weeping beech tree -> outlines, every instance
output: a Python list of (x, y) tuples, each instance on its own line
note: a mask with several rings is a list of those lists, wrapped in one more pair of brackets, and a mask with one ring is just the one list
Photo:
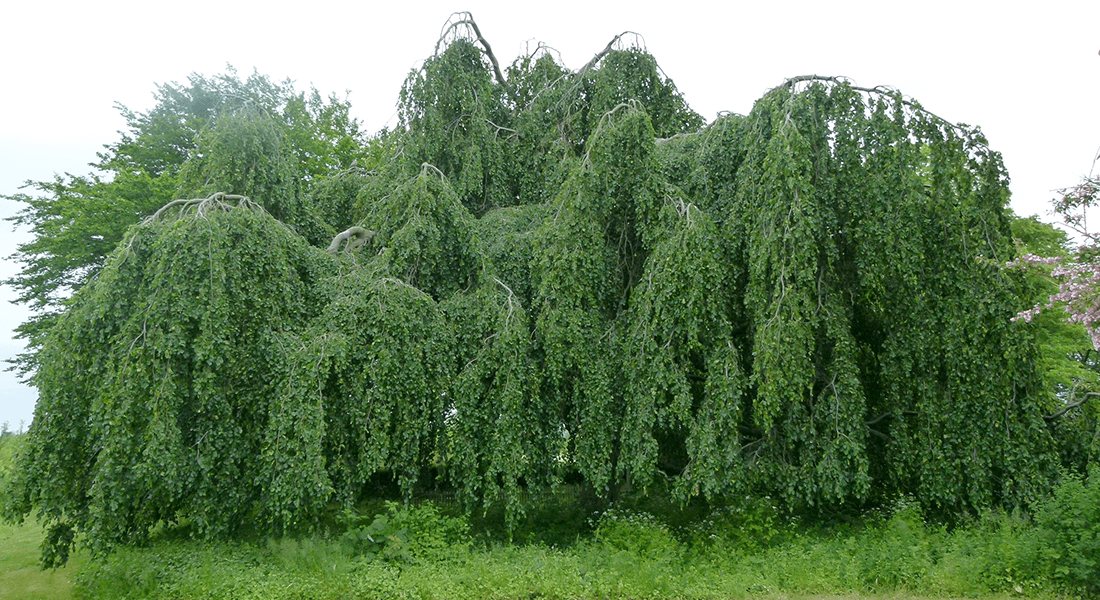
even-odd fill
[[(1047, 489), (1058, 453), (1043, 416), (1053, 411), (1030, 326), (1010, 319), (1031, 303), (1014, 274), (999, 267), (1015, 254), (1008, 231), (1008, 174), (978, 129), (948, 123), (898, 92), (821, 77), (794, 78), (767, 92), (747, 115), (724, 115), (705, 127), (644, 49), (617, 38), (580, 70), (570, 71), (544, 46), (503, 70), (470, 16), (461, 13), (450, 21), (434, 54), (410, 75), (400, 95), (401, 125), (360, 154), (376, 160), (311, 183), (312, 194), (289, 187), (278, 136), (263, 137), (267, 159), (244, 163), (210, 152), (183, 169), (212, 181), (243, 176), (242, 193), (292, 189), (286, 197), (250, 200), (222, 195), (171, 204), (130, 231), (100, 273), (76, 295), (43, 347), (36, 380), (41, 396), (17, 478), (9, 484), (8, 516), (38, 514), (52, 525), (47, 547), (60, 562), (77, 530), (95, 549), (139, 541), (158, 525), (186, 522), (207, 536), (309, 528), (334, 507), (352, 505), (391, 480), (408, 499), (423, 485), (451, 485), (468, 508), (503, 503), (511, 519), (523, 513), (525, 492), (579, 480), (598, 498), (665, 488), (682, 500), (768, 492), (796, 508), (813, 509), (911, 494), (930, 510), (954, 514), (992, 505), (1022, 506)], [(312, 214), (355, 226), (332, 244), (310, 238)], [(210, 132), (224, 155), (238, 140)]]

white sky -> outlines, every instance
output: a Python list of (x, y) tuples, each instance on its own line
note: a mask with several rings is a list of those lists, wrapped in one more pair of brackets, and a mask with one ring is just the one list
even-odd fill
[[(23, 181), (49, 179), (56, 173), (86, 174), (102, 146), (116, 140), (124, 123), (113, 106), (116, 101), (138, 112), (152, 108), (154, 83), (183, 82), (191, 72), (214, 76), (231, 63), (243, 77), (256, 69), (278, 81), (290, 77), (303, 89), (313, 84), (324, 94), (348, 91), (354, 114), (369, 132), (393, 122), (398, 91), (408, 71), (431, 53), (443, 24), (454, 10), (470, 10), (504, 67), (529, 43), (542, 41), (558, 50), (567, 66), (577, 69), (623, 30), (636, 31), (693, 108), (710, 121), (720, 110), (747, 114), (756, 98), (788, 77), (807, 74), (848, 76), (859, 86), (891, 85), (947, 120), (981, 126), (994, 149), (1001, 151), (1012, 179), (1013, 207), (1020, 215), (1046, 214), (1055, 189), (1074, 184), (1090, 169), (1100, 143), (1100, 27), (1100, 2), (1090, 0), (1029, 2), (924, 0), (920, 2), (848, 1), (600, 3), (593, 1), (444, 3), (435, 0), (403, 3), (312, 1), (287, 4), (198, 0), (180, 3), (39, 0), (7, 3), (0, 10), (0, 194), (14, 194)], [(30, 422), (36, 393), (0, 372), (0, 423)], [(25, 235), (2, 222), (0, 232), (0, 278), (8, 278), (18, 270), (8, 258)], [(0, 303), (0, 332), (8, 332), (27, 317), (21, 306)], [(0, 333), (0, 359), (22, 350), (7, 333)], [(21, 206), (0, 200), (0, 218), (14, 214)], [(0, 301), (14, 298), (11, 288), (1, 287)]]

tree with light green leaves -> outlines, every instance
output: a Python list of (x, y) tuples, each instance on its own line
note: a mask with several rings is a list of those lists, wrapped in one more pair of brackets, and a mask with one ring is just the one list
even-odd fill
[(17, 290), (17, 301), (31, 307), (34, 316), (17, 328), (17, 337), (26, 341), (29, 349), (13, 362), (22, 375), (32, 375), (38, 366), (38, 351), (71, 296), (97, 274), (128, 229), (170, 201), (212, 190), (257, 197), (273, 213), (318, 239), (330, 234), (319, 231), (318, 216), (324, 222), (324, 201), (305, 209), (314, 183), (351, 166), (364, 154), (365, 139), (347, 101), (333, 96), (325, 99), (314, 88), (309, 95), (295, 90), (291, 81), (279, 83), (256, 73), (242, 80), (231, 67), (224, 74), (212, 77), (193, 74), (185, 84), (171, 83), (157, 86), (155, 107), (141, 114), (118, 105), (127, 127), (117, 142), (105, 145), (89, 175), (62, 174), (49, 181), (28, 181), (24, 187), (34, 191), (5, 197), (26, 205), (11, 221), (28, 229), (35, 238), (19, 247), (14, 257), (22, 266), (21, 272), (3, 282)]
[[(451, 486), (468, 509), (503, 505), (510, 520), (522, 515), (529, 493), (577, 480), (598, 499), (665, 489), (682, 501), (766, 492), (795, 509), (818, 510), (912, 494), (927, 510), (955, 515), (991, 506), (1023, 506), (1045, 493), (1058, 466), (1058, 444), (1044, 418), (1058, 410), (1032, 326), (1011, 318), (1034, 300), (1035, 286), (1002, 267), (1015, 257), (1005, 167), (978, 129), (946, 122), (899, 92), (820, 76), (789, 79), (759, 98), (749, 115), (726, 115), (705, 126), (648, 52), (618, 36), (582, 68), (571, 71), (542, 46), (503, 69), (471, 16), (455, 14), (432, 56), (408, 77), (400, 93), (399, 126), (357, 146), (251, 103), (233, 108), (195, 132), (196, 145), (166, 174), (146, 173), (169, 193), (147, 200), (163, 207), (112, 238), (110, 255), (85, 267), (85, 277), (43, 336), (34, 364), (40, 400), (6, 510), (10, 518), (36, 513), (51, 525), (46, 562), (60, 563), (77, 532), (96, 550), (143, 541), (157, 526), (187, 523), (202, 537), (306, 530), (391, 481), (406, 499), (427, 486)], [(26, 222), (52, 222), (31, 210)]]

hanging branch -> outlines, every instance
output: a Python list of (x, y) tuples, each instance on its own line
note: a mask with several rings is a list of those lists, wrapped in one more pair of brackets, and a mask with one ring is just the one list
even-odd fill
[(439, 55), (439, 48), (443, 41), (449, 33), (458, 27), (464, 25), (468, 26), (474, 33), (478, 42), (482, 45), (483, 51), (489, 59), (492, 65), (495, 76), (500, 85), (507, 87), (507, 82), (500, 68), (499, 63), (492, 50), (490, 45), (481, 33), (479, 28), (469, 11), (453, 12), (451, 18), (458, 16), (463, 17), (457, 21), (448, 20), (448, 24), (442, 32), (436, 45), (435, 54)]
[(335, 254), (340, 251), (342, 244), (344, 252), (351, 252), (359, 247), (371, 242), (376, 235), (374, 231), (357, 226), (353, 226), (335, 236), (327, 250), (330, 253)]
[(223, 192), (216, 192), (207, 198), (185, 199), (179, 199), (171, 201), (163, 206), (145, 220), (145, 222), (151, 222), (156, 220), (162, 216), (165, 212), (174, 207), (179, 206), (191, 206), (200, 205), (204, 203), (209, 203), (227, 201), (237, 201), (239, 205), (250, 203), (250, 199), (246, 196), (231, 194), (226, 194)]
[(575, 72), (567, 72), (538, 91), (529, 101), (528, 105), (540, 96), (544, 90), (555, 87), (560, 82), (568, 78), (574, 78), (575, 83), (566, 90), (559, 101), (559, 105), (572, 96), (573, 92), (579, 88), (581, 83), (581, 76), (590, 70), (608, 54), (613, 50), (622, 37), (628, 34), (632, 34), (640, 38), (643, 36), (635, 32), (627, 30), (613, 37), (603, 49), (599, 52), (587, 63)]
[(576, 72), (579, 76), (592, 68), (603, 58), (613, 50), (615, 45), (620, 41), (622, 37), (628, 34), (632, 34), (640, 38), (642, 36), (635, 32), (627, 30), (613, 37), (605, 47), (599, 52), (587, 63), (583, 67)]
[(796, 84), (807, 82), (813, 82), (830, 83), (840, 85), (847, 85), (853, 90), (869, 94), (892, 95), (897, 97), (902, 104), (933, 119), (940, 124), (965, 134), (971, 131), (966, 125), (953, 123), (926, 109), (914, 100), (905, 97), (896, 89), (886, 86), (877, 86), (870, 88), (853, 85), (847, 78), (834, 76), (802, 75), (786, 79), (783, 84), (769, 90), (766, 94), (778, 89), (792, 90)]
[(579, 74), (583, 74), (589, 70), (605, 56), (612, 51), (613, 47), (621, 38), (621, 37), (629, 32), (625, 31), (613, 37), (605, 47), (604, 49), (599, 52), (587, 63), (583, 67), (576, 72)]
[(1085, 393), (1081, 399), (1074, 401), (1076, 394), (1076, 385), (1071, 391), (1067, 404), (1058, 412), (1043, 416), (1043, 419), (1049, 422), (1056, 420), (1062, 417), (1072, 410), (1076, 408), (1080, 407), (1093, 397), (1100, 397), (1100, 393), (1094, 392)]

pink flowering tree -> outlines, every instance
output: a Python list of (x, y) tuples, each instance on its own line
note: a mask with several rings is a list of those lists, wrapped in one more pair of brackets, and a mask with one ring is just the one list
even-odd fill
[(1052, 393), (1049, 411), (1044, 417), (1058, 445), (1063, 465), (1084, 473), (1100, 454), (1100, 382), (1100, 233), (1089, 228), (1088, 210), (1100, 204), (1100, 178), (1090, 174), (1074, 186), (1060, 190), (1051, 212), (1059, 216), (1064, 228), (1075, 234), (1078, 246), (1072, 247), (1065, 232), (1032, 218), (1013, 220), (1013, 235), (1017, 242), (1019, 257), (1008, 265), (1029, 274), (1036, 297), (1044, 298), (1033, 307), (1018, 314), (1015, 319), (1034, 324), (1040, 349), (1039, 367)]
[(1060, 283), (1057, 292), (1050, 295), (1046, 303), (1037, 305), (1018, 314), (1016, 318), (1029, 322), (1044, 309), (1060, 306), (1065, 309), (1069, 322), (1082, 324), (1088, 332), (1094, 349), (1100, 352), (1100, 260), (1100, 235), (1088, 228), (1088, 210), (1100, 201), (1100, 178), (1090, 175), (1074, 186), (1059, 190), (1061, 198), (1055, 200), (1053, 213), (1060, 216), (1065, 225), (1080, 236), (1082, 243), (1078, 248), (1076, 260), (1067, 261), (1060, 257), (1045, 257), (1034, 254), (1026, 254), (1009, 264), (1026, 269), (1030, 266), (1054, 265), (1051, 275)]

